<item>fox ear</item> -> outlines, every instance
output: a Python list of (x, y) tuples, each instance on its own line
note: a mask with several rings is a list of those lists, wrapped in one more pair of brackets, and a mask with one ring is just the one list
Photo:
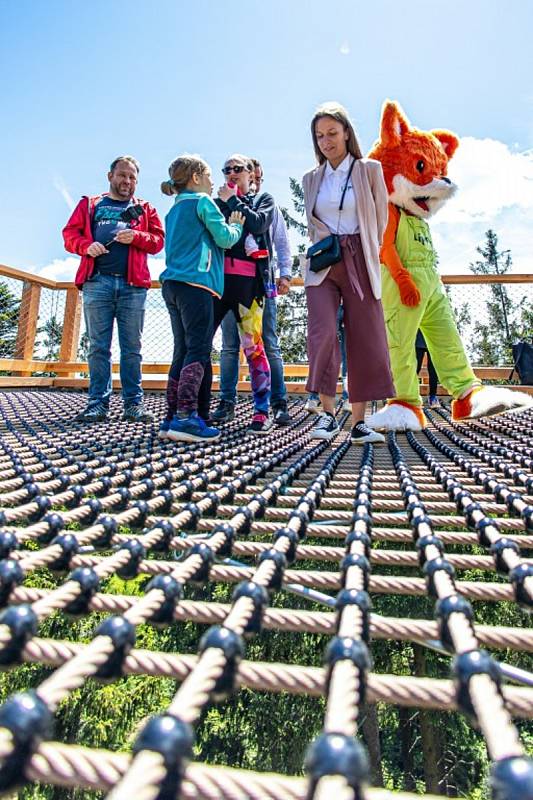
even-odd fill
[(432, 130), (430, 133), (439, 140), (449, 160), (453, 156), (459, 145), (459, 138), (451, 132), (446, 130)]
[(386, 147), (395, 147), (400, 145), (402, 137), (408, 132), (410, 128), (409, 123), (398, 103), (389, 100), (384, 103), (382, 112), (381, 127), (381, 143)]

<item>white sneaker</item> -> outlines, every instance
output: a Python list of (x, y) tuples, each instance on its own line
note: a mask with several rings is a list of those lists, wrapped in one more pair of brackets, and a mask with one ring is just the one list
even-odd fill
[(312, 397), (309, 397), (306, 402), (304, 407), (306, 411), (313, 413), (321, 413), (321, 405), (320, 400)]
[(323, 411), (319, 416), (317, 422), (310, 435), (310, 438), (315, 439), (330, 440), (340, 431), (339, 427), (333, 415)]

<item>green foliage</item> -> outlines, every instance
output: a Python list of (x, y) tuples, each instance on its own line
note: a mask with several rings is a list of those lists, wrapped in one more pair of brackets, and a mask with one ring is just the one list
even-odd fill
[(0, 358), (11, 358), (14, 356), (20, 308), (20, 301), (11, 291), (6, 282), (0, 280)]
[(45, 323), (43, 327), (38, 330), (38, 333), (44, 333), (44, 338), (43, 342), (44, 352), (43, 356), (45, 360), (58, 360), (63, 330), (63, 325), (58, 319), (56, 315), (52, 315)]
[[(280, 345), (284, 361), (288, 363), (307, 361), (307, 309), (305, 295), (303, 291), (293, 288), (288, 295), (279, 298), (277, 302), (277, 328)], [(295, 179), (290, 177), (293, 212), (283, 207), (281, 210), (287, 226), (297, 231), (299, 235), (307, 239), (307, 227), (304, 217), (305, 211), (302, 185)], [(293, 277), (300, 274), (299, 257), (296, 257), (293, 264)], [(298, 252), (301, 254), (305, 252), (306, 246), (302, 241), (298, 246)]]
[[(527, 297), (523, 296), (518, 303), (514, 303), (507, 288), (501, 284), (493, 284), (488, 287), (489, 297), (486, 303), (486, 317), (482, 320), (475, 320), (473, 332), (473, 354), (478, 363), (493, 365), (513, 364), (512, 351), (512, 344), (518, 340), (529, 339), (533, 336), (533, 311)], [(470, 270), (476, 274), (489, 275), (503, 275), (509, 272), (512, 266), (511, 250), (498, 251), (498, 235), (490, 229), (486, 233), (485, 245), (476, 249), (482, 258), (470, 265)]]

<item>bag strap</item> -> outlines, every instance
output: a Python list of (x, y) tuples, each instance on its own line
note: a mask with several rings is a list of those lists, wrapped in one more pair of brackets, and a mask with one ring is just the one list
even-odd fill
[(343, 190), (339, 207), (339, 212), (342, 212), (344, 203), (345, 196), (348, 186), (353, 168), (355, 161), (355, 157), (352, 161), (348, 174)]
[(343, 190), (339, 207), (338, 211), (337, 230), (336, 232), (338, 236), (339, 225), (340, 226), (341, 213), (343, 209), (344, 201), (351, 175), (355, 161), (355, 158), (353, 158), (348, 174)]

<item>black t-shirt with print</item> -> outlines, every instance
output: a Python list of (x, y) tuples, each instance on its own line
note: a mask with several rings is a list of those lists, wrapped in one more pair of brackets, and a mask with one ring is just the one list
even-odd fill
[(125, 278), (127, 277), (127, 269), (129, 245), (127, 245), (112, 241), (117, 232), (130, 228), (130, 224), (121, 220), (121, 213), (132, 204), (132, 200), (122, 201), (114, 200), (105, 196), (96, 206), (92, 223), (92, 230), (93, 240), (103, 244), (109, 252), (95, 259), (95, 273), (119, 275)]

